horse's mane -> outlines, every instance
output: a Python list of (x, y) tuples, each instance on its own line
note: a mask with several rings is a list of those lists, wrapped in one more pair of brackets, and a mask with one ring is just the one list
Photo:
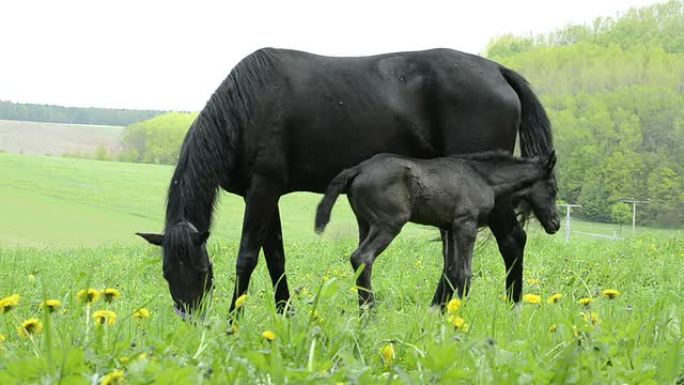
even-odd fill
[(516, 157), (509, 153), (504, 151), (487, 151), (475, 153), (458, 154), (452, 155), (449, 157), (471, 160), (480, 162), (499, 163), (529, 163), (531, 158), (522, 158)]
[(247, 124), (260, 95), (268, 94), (262, 91), (266, 85), (273, 59), (267, 48), (255, 52), (239, 62), (212, 95), (186, 134), (168, 192), (166, 216), (166, 228), (184, 220), (188, 220), (200, 229), (205, 230), (210, 227), (219, 184), (228, 178), (233, 167), (237, 143), (239, 136)]

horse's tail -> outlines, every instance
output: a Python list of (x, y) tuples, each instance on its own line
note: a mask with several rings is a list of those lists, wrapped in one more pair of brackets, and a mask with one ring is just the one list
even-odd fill
[(532, 157), (542, 155), (548, 155), (553, 149), (553, 144), (550, 121), (541, 103), (525, 78), (513, 70), (500, 66), (502, 76), (503, 76), (519, 97), (521, 105), (521, 117), (519, 129), (520, 145), (521, 155), (524, 157)]
[(360, 171), (358, 165), (344, 170), (337, 175), (330, 183), (323, 198), (317, 208), (315, 223), (315, 231), (318, 233), (322, 233), (330, 219), (331, 211), (338, 197), (342, 193), (346, 193), (350, 184)]
[[(520, 147), (522, 157), (533, 157), (543, 155), (547, 155), (553, 151), (553, 144), (551, 128), (551, 124), (546, 112), (536, 94), (534, 93), (526, 79), (516, 72), (502, 66), (500, 68), (502, 75), (517, 94), (521, 104), (521, 116), (519, 129)], [(523, 201), (519, 212), (517, 217), (524, 226), (527, 222), (531, 213), (531, 208)]]

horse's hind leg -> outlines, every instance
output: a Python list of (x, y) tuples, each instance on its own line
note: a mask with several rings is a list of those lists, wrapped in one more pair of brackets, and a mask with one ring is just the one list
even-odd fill
[(290, 297), (285, 270), (285, 255), (284, 251), (281, 227), (281, 222), (278, 208), (276, 207), (270, 227), (265, 239), (263, 247), (265, 259), (274, 289), (276, 308), (279, 313), (283, 313), (290, 299)]
[(238, 297), (246, 293), (252, 273), (257, 264), (259, 252), (265, 242), (274, 214), (277, 209), (277, 204), (280, 194), (280, 190), (273, 183), (256, 174), (253, 179), (248, 193), (246, 197), (246, 203), (241, 240), (236, 263), (236, 277), (235, 288), (230, 308), (232, 312), (235, 308), (235, 302)]
[(392, 241), (399, 231), (390, 231), (386, 229), (374, 226), (371, 226), (367, 236), (352, 255), (350, 259), (355, 272), (357, 272), (358, 276), (356, 281), (359, 298), (359, 304), (361, 308), (372, 308), (375, 303), (375, 298), (372, 290), (371, 279), (373, 263), (377, 257)]
[(489, 222), (489, 226), (495, 236), (499, 250), (504, 260), (506, 271), (506, 289), (507, 297), (517, 303), (521, 300), (523, 284), (523, 255), (527, 237), (525, 232), (516, 217), (512, 206), (495, 207), (490, 215)]

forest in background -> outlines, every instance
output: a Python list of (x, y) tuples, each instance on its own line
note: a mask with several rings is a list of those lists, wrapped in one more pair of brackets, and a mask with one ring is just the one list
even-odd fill
[[(579, 215), (594, 221), (628, 223), (631, 219), (631, 206), (619, 201), (623, 198), (649, 199), (650, 203), (640, 207), (639, 223), (679, 227), (684, 225), (684, 1), (680, 0), (632, 10), (617, 18), (600, 18), (588, 25), (570, 25), (551, 33), (534, 36), (502, 36), (490, 42), (486, 56), (518, 71), (527, 78), (541, 97), (553, 124), (554, 139), (559, 157), (558, 171), (561, 201), (583, 205)], [(171, 113), (126, 127), (123, 159), (132, 161), (173, 164), (177, 158), (183, 136), (196, 114)]]
[(17, 103), (0, 100), (0, 119), (5, 120), (27, 121), (61, 123), (102, 125), (125, 126), (140, 121), (148, 119), (166, 112), (167, 111), (149, 110), (139, 110), (117, 109), (86, 107), (68, 107), (52, 105), (39, 104)]
[(589, 25), (571, 25), (552, 33), (526, 37), (503, 36), (489, 43), (487, 57), (523, 73), (540, 95), (553, 123), (554, 140), (559, 156), (558, 170), (561, 200), (582, 205), (582, 214), (592, 220), (626, 222), (631, 219), (631, 207), (620, 202), (620, 198), (650, 199), (650, 203), (640, 207), (640, 222), (668, 226), (684, 226), (684, 0), (670, 2), (632, 10), (618, 18), (599, 18)]

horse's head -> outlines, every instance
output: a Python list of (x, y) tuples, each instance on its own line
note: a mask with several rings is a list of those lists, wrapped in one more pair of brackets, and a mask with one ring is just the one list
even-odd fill
[(184, 318), (199, 307), (205, 294), (210, 291), (213, 285), (213, 269), (206, 248), (206, 241), (209, 236), (209, 232), (199, 232), (190, 222), (181, 222), (168, 228), (165, 234), (153, 234), (135, 233), (150, 243), (162, 247), (163, 251), (163, 276), (167, 280), (177, 313)]
[(555, 151), (545, 157), (538, 158), (539, 164), (543, 171), (543, 177), (521, 193), (520, 198), (529, 205), (534, 215), (542, 225), (548, 234), (554, 234), (560, 229), (560, 217), (557, 209), (556, 202), (558, 187), (553, 170), (556, 163)]

